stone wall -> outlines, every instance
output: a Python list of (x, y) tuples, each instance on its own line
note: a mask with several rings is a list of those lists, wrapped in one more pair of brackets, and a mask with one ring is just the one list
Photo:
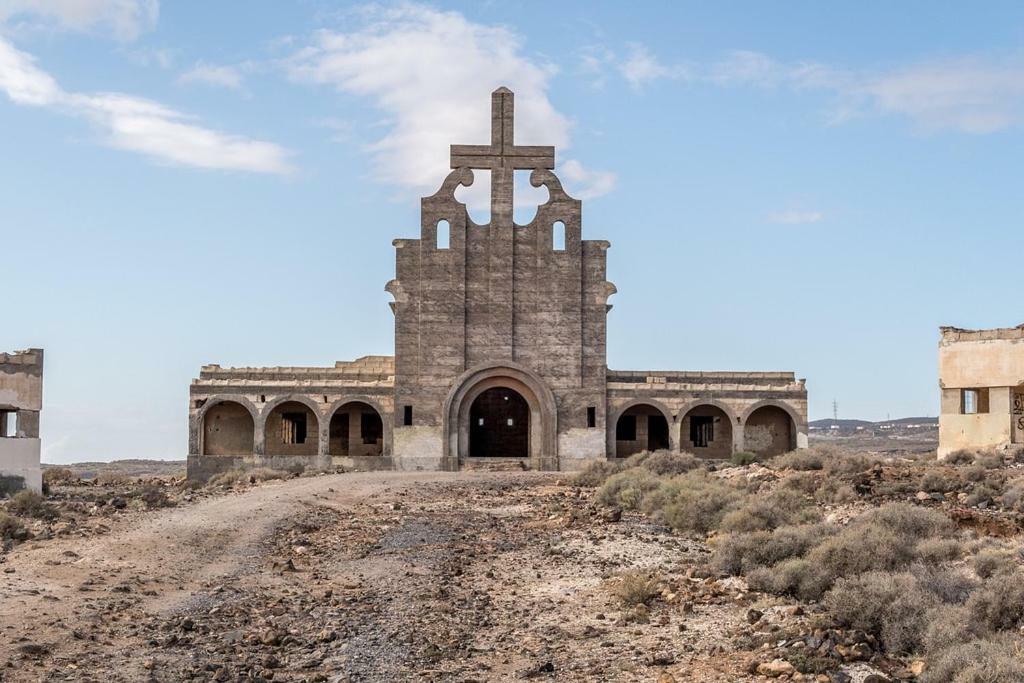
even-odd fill
[(0, 478), (12, 484), (41, 492), (42, 476), (40, 464), (41, 442), (39, 437), (40, 415), (42, 407), (43, 349), (30, 349), (11, 353), (0, 353)]

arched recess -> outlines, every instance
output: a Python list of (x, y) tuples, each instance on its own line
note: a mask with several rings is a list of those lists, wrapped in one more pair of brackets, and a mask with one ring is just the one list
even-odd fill
[(266, 456), (283, 455), (296, 455), (313, 456), (318, 455), (321, 430), (321, 420), (320, 409), (317, 403), (305, 396), (291, 395), (277, 398), (267, 403), (262, 410), (263, 420), (264, 448)]
[(530, 426), (530, 406), (526, 399), (514, 389), (502, 386), (493, 386), (480, 393), (471, 403), (469, 417), (469, 457), (474, 458), (500, 457), (511, 458), (529, 458)]
[(717, 458), (727, 458), (732, 455), (734, 447), (734, 430), (739, 428), (732, 412), (727, 406), (713, 401), (707, 401), (690, 405), (681, 414), (679, 429), (679, 441), (681, 450), (690, 452), (700, 457)]
[(332, 456), (381, 456), (390, 454), (391, 431), (385, 416), (385, 412), (377, 402), (365, 396), (345, 397), (333, 403), (324, 418), (328, 425), (328, 453)]
[(670, 411), (661, 402), (651, 399), (634, 399), (619, 407), (612, 420), (608, 420), (608, 449), (616, 457), (625, 457), (647, 450), (672, 449), (671, 428), (672, 420)]
[(198, 425), (200, 437), (199, 455), (253, 455), (255, 448), (255, 427), (258, 413), (255, 408), (246, 398), (239, 396), (226, 396), (209, 399), (204, 404), (198, 416)]
[(753, 405), (746, 410), (743, 417), (744, 441), (744, 449), (765, 456), (775, 456), (796, 448), (799, 420), (793, 409), (784, 403), (768, 400)]
[(523, 398), (529, 407), (529, 463), (532, 469), (557, 469), (557, 416), (555, 398), (549, 387), (530, 370), (515, 363), (482, 365), (464, 373), (456, 380), (445, 401), (443, 415), (443, 432), (445, 440), (446, 468), (456, 469), (470, 457), (470, 412), (474, 401), (487, 390), (498, 387), (513, 390)]

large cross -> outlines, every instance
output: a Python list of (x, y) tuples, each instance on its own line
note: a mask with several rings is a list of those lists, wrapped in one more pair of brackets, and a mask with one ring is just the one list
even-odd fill
[(554, 148), (550, 146), (514, 146), (514, 95), (507, 87), (500, 87), (492, 93), (491, 145), (451, 145), (451, 168), (487, 169), (491, 171), (491, 207), (492, 223), (512, 225), (512, 187), (514, 170), (554, 169)]

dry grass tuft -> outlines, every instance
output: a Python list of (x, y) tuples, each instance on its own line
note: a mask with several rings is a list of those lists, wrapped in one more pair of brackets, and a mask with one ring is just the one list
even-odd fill
[(624, 607), (633, 607), (649, 604), (661, 591), (661, 579), (658, 574), (640, 570), (631, 570), (620, 575), (612, 586), (611, 590)]

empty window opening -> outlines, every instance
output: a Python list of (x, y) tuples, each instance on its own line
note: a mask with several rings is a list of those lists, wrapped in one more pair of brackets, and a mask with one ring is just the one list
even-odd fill
[(323, 403), (327, 403), (328, 402), (328, 398), (325, 394), (322, 398), (323, 398)]
[(286, 444), (305, 444), (307, 436), (307, 415), (304, 413), (284, 413), (282, 416), (282, 442)]
[(262, 394), (260, 396), (260, 401), (261, 403), (265, 403), (266, 401), (266, 396)]
[(380, 415), (374, 412), (363, 412), (361, 415), (361, 435), (363, 444), (368, 445), (377, 444), (383, 437), (383, 425)]
[(17, 436), (17, 411), (0, 411), (0, 438), (13, 438)]
[(637, 424), (636, 415), (622, 415), (619, 419), (616, 425), (616, 441), (636, 441), (636, 428)]
[(587, 428), (596, 428), (596, 407), (587, 407)]
[(437, 223), (436, 230), (436, 248), (440, 250), (446, 250), (449, 248), (450, 240), (450, 223), (446, 220), (442, 220)]
[(404, 426), (411, 426), (413, 423), (413, 407), (410, 405), (406, 405), (404, 408), (404, 413), (403, 422)]
[(989, 412), (989, 392), (987, 388), (982, 389), (964, 389), (962, 392), (962, 410), (963, 414), (984, 414)]
[(553, 224), (553, 251), (565, 251), (566, 247), (566, 232), (565, 225), (562, 221), (558, 221)]
[(690, 420), (690, 440), (694, 447), (705, 448), (709, 446), (714, 440), (714, 417), (710, 416), (693, 416)]

